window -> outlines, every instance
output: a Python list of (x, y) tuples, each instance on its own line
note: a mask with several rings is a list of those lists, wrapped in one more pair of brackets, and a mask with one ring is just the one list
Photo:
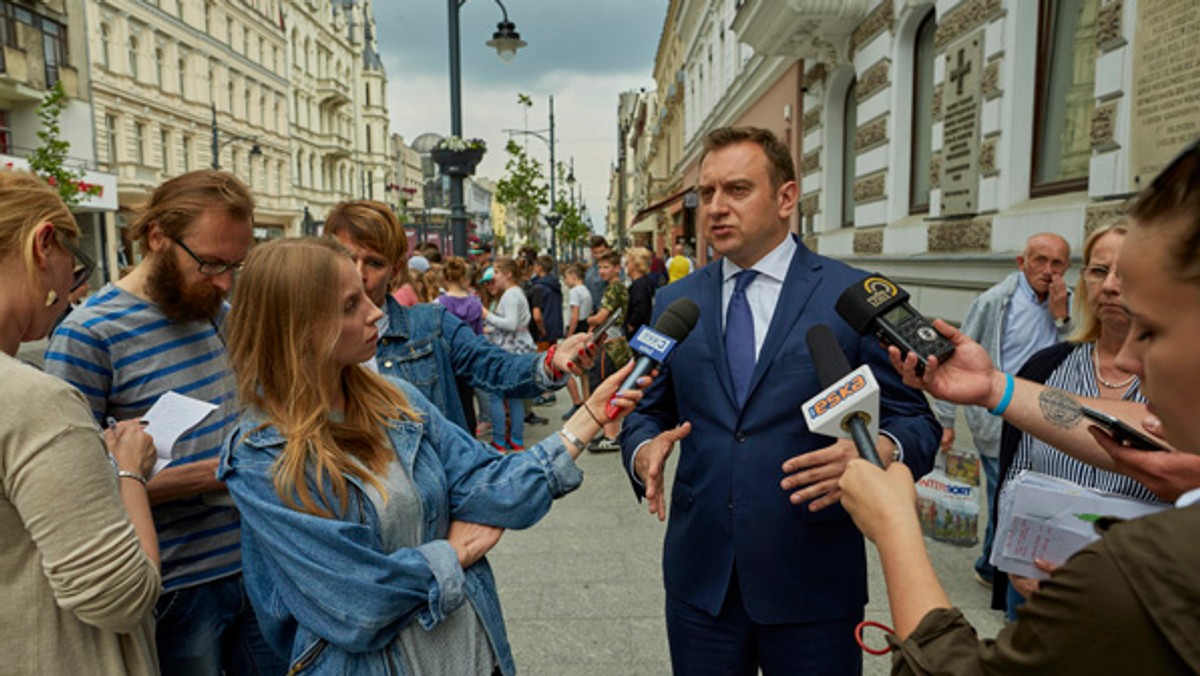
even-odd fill
[(365, 94), (365, 102), (367, 106), (371, 106), (371, 87), (369, 82), (364, 84)]
[(372, 130), (369, 124), (365, 129), (366, 143), (366, 150), (369, 155), (372, 151)]
[(230, 75), (227, 85), (227, 93), (228, 111), (232, 116), (233, 110), (235, 94), (235, 87), (232, 75)]
[(853, 227), (855, 204), (854, 191), (856, 175), (856, 161), (857, 151), (856, 144), (857, 122), (857, 80), (853, 79), (846, 90), (843, 112), (842, 205), (841, 223), (842, 227)]
[(1062, 0), (1054, 2), (1042, 2), (1039, 26), (1037, 81), (1034, 117), (1034, 141), (1031, 194), (1037, 196), (1086, 189), (1091, 151), (1090, 126), (1094, 103), (1095, 61), (1096, 57), (1095, 34), (1099, 0)]
[(45, 77), (47, 86), (53, 86), (58, 80), (58, 66), (66, 63), (65, 41), (65, 28), (54, 22), (39, 18), (42, 31), (43, 53), (45, 65)]
[(368, 199), (374, 199), (374, 194), (373, 190), (374, 184), (374, 176), (373, 171), (367, 173), (367, 183)]
[(182, 169), (185, 172), (191, 171), (192, 167), (191, 146), (193, 142), (192, 138), (188, 136), (184, 136), (181, 141)]
[(6, 154), (10, 154), (12, 150), (12, 132), (10, 118), (10, 111), (5, 109), (0, 109), (0, 153)]
[(234, 42), (234, 32), (235, 24), (232, 18), (228, 18), (226, 22), (227, 36), (227, 42), (232, 49)]
[(135, 154), (136, 160), (139, 165), (145, 165), (145, 124), (140, 122), (135, 122), (134, 127), (134, 132)]
[(111, 29), (108, 23), (102, 23), (100, 31), (101, 48), (100, 51), (100, 62), (103, 67), (110, 68), (110, 62), (111, 56), (110, 52), (111, 46)]
[(187, 60), (186, 56), (181, 56), (178, 60), (177, 64), (178, 76), (178, 91), (181, 97), (186, 97), (187, 75)]
[(139, 37), (130, 35), (128, 49), (128, 67), (130, 77), (136, 81), (139, 77), (139, 60), (138, 56), (139, 42)]
[(166, 129), (160, 129), (161, 170), (165, 174), (170, 172), (170, 157), (171, 153), (170, 144), (170, 132)]
[(155, 49), (155, 83), (161, 88), (164, 82), (163, 71), (164, 63), (165, 59), (163, 49), (160, 47)]
[(205, 32), (211, 35), (212, 31), (212, 9), (211, 0), (203, 0), (204, 22), (204, 26)]
[(114, 165), (119, 159), (119, 149), (117, 131), (117, 121), (114, 115), (108, 114), (105, 117), (105, 131), (108, 149), (108, 161), (110, 165)]
[(909, 200), (911, 214), (928, 213), (930, 208), (932, 152), (932, 124), (933, 76), (936, 51), (934, 40), (936, 29), (935, 12), (931, 9), (918, 26), (914, 47), (914, 64), (911, 141)]

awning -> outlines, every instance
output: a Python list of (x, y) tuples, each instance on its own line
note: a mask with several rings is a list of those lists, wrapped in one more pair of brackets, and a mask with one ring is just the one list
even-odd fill
[(637, 222), (628, 229), (628, 234), (647, 233), (651, 233), (655, 231), (657, 223), (655, 219), (643, 219), (643, 221)]
[[(673, 206), (684, 198), (691, 188), (685, 188), (662, 200), (646, 207), (639, 211), (632, 220), (632, 224), (637, 224), (656, 212)], [(639, 232), (631, 227), (629, 232)], [(677, 211), (678, 207), (671, 212)], [(650, 230), (641, 230), (647, 232)]]

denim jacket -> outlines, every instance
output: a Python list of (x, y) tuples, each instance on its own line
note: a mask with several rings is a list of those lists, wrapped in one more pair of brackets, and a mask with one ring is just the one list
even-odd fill
[[(482, 622), (503, 674), (510, 676), (516, 672), (503, 623), (494, 579), (486, 558), (462, 571), (453, 548), (445, 538), (452, 518), (516, 530), (533, 525), (549, 511), (551, 501), (579, 487), (583, 477), (557, 434), (520, 454), (499, 455), (447, 420), (414, 386), (394, 380), (422, 416), (421, 421), (393, 420), (386, 430), (399, 459), (420, 495), (424, 516), (424, 545), (384, 553), (378, 515), (361, 482), (347, 475), (349, 501), (335, 518), (322, 518), (286, 506), (273, 486), (274, 466), (285, 445), (285, 437), (258, 412), (246, 411), (223, 446), (217, 476), (227, 484), (242, 517), (244, 581), (266, 640), (276, 653), (289, 656), (292, 674), (408, 674), (398, 634), (414, 620), (429, 630), (469, 599)], [(310, 473), (310, 490), (319, 490)]]
[(465, 427), (466, 421), (454, 376), (463, 378), (472, 387), (509, 398), (532, 398), (551, 388), (561, 388), (566, 382), (566, 377), (553, 381), (545, 373), (542, 354), (512, 354), (494, 346), (439, 304), (429, 303), (405, 308), (388, 295), (384, 309), (389, 322), (377, 346), (376, 359), (381, 374), (406, 381), (413, 385), (450, 420), (461, 427)]

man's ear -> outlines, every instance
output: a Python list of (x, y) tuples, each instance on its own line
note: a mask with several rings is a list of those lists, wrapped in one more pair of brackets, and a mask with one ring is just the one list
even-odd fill
[(165, 249), (167, 246), (169, 238), (157, 223), (151, 223), (147, 231), (146, 238), (148, 250), (153, 253), (157, 253)]

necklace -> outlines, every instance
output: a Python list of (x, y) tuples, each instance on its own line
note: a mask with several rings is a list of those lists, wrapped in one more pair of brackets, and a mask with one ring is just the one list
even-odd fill
[(1094, 346), (1093, 351), (1093, 362), (1096, 379), (1102, 385), (1111, 389), (1120, 389), (1127, 388), (1133, 381), (1136, 377), (1136, 374), (1130, 375), (1125, 381), (1118, 383), (1112, 383), (1104, 379), (1101, 374), (1098, 351)]

